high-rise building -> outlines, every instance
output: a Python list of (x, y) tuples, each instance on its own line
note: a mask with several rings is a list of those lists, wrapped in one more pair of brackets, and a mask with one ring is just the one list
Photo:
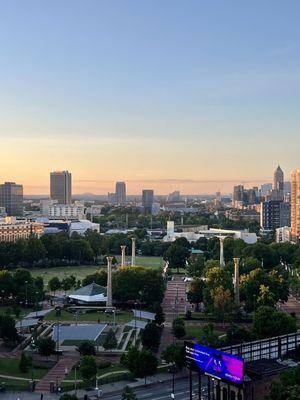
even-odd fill
[(152, 209), (154, 197), (154, 191), (152, 190), (143, 190), (142, 193), (142, 205), (144, 209), (145, 214), (150, 214), (152, 213)]
[(23, 186), (15, 183), (16, 182), (6, 182), (0, 185), (0, 207), (5, 207), (8, 216), (23, 216)]
[(56, 171), (50, 173), (50, 196), (52, 200), (57, 200), (59, 204), (71, 204), (72, 198), (72, 179), (71, 174), (67, 171)]
[(291, 211), (290, 204), (277, 200), (273, 200), (269, 201), (261, 202), (261, 228), (264, 230), (274, 231), (275, 229), (290, 225), (290, 217)]
[(300, 238), (300, 169), (292, 171), (291, 176), (291, 232), (292, 240), (298, 242)]
[(171, 193), (170, 193), (167, 198), (167, 201), (170, 202), (179, 202), (180, 200), (180, 191), (175, 191)]
[(126, 186), (125, 182), (116, 182), (115, 196), (115, 200), (117, 205), (125, 205), (126, 203)]
[(284, 174), (280, 166), (278, 164), (278, 166), (274, 173), (274, 177), (273, 190), (283, 191), (284, 189)]
[(236, 202), (242, 202), (243, 200), (244, 190), (244, 186), (242, 185), (237, 185), (239, 186), (234, 186), (233, 197), (233, 201)]
[(233, 203), (235, 206), (240, 205), (246, 206), (249, 205), (257, 204), (258, 202), (258, 189), (259, 188), (255, 187), (249, 189), (245, 189), (243, 185), (237, 185), (239, 186), (234, 186), (233, 197)]

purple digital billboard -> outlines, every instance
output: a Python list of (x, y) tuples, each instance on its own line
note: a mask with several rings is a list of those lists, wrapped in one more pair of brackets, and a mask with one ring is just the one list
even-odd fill
[(185, 351), (186, 361), (188, 368), (195, 370), (216, 378), (239, 385), (243, 383), (243, 359), (221, 351), (219, 350), (193, 343), (185, 342)]

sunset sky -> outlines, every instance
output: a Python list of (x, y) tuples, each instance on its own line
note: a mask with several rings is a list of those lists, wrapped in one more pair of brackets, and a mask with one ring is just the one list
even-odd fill
[(66, 169), (73, 173), (73, 193), (91, 192), (101, 194), (113, 191), (115, 180), (126, 180), (129, 194), (140, 193), (142, 188), (152, 188), (157, 193), (166, 193), (178, 189), (184, 193), (229, 192), (234, 184), (243, 182), (248, 186), (272, 181), (273, 171), (279, 162), (288, 176), (291, 169), (300, 167), (300, 0), (205, 1), (197, 0), (48, 0), (0, 0), (0, 181), (15, 181), (24, 185), (25, 194), (47, 194), (49, 190), (49, 171)]

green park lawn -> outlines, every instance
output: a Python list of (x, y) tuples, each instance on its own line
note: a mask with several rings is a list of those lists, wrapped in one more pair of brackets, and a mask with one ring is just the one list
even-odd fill
[[(201, 325), (197, 325), (185, 322), (185, 328), (187, 337), (188, 336), (193, 336), (198, 340), (200, 340), (202, 335), (202, 329)], [(223, 335), (224, 333), (224, 332), (216, 330), (214, 332), (219, 336)]]
[[(29, 369), (29, 371), (25, 373), (22, 373), (19, 369), (19, 359), (11, 358), (6, 358), (4, 359), (0, 359), (0, 375), (5, 375), (15, 377), (19, 377), (24, 378), (31, 379), (33, 374), (34, 379), (40, 379), (46, 374), (48, 370), (44, 368), (33, 368), (33, 370)], [(3, 378), (0, 378), (1, 381), (5, 381), (7, 379)]]
[[(31, 269), (30, 271), (33, 277), (41, 276), (44, 280), (44, 283), (47, 284), (52, 277), (58, 277), (60, 280), (69, 275), (74, 275), (78, 280), (82, 280), (88, 275), (95, 273), (97, 270), (101, 270), (105, 266), (98, 266), (85, 265), (81, 266), (68, 266), (45, 268), (39, 268)], [(157, 269), (163, 266), (163, 261), (161, 257), (148, 257), (136, 256), (136, 266), (147, 267)], [(127, 257), (127, 261), (130, 261), (130, 257)], [(116, 257), (119, 259), (119, 256)]]
[[(78, 323), (83, 322), (97, 322), (100, 317), (100, 323), (106, 323), (113, 322), (113, 315), (103, 313), (103, 312), (100, 313), (96, 311), (92, 312), (78, 314)], [(125, 323), (129, 321), (133, 318), (133, 314), (131, 312), (127, 312), (117, 311), (116, 314), (116, 323)], [(77, 320), (75, 314), (69, 312), (62, 309), (61, 316), (59, 317), (59, 321), (64, 321), (68, 322)], [(57, 321), (57, 318), (54, 310), (46, 315), (45, 320)]]
[[(124, 371), (126, 371), (126, 368), (121, 365), (117, 363), (116, 364), (112, 364), (112, 365), (106, 368), (100, 369), (98, 369), (97, 375), (100, 376), (104, 375), (108, 373)], [(65, 378), (64, 380), (75, 380), (75, 368), (73, 368)], [(81, 378), (80, 373), (77, 368), (77, 379), (80, 380)]]
[(39, 268), (31, 269), (30, 271), (33, 277), (41, 276), (44, 280), (45, 286), (52, 277), (57, 277), (61, 280), (67, 276), (74, 275), (77, 280), (83, 280), (86, 276), (94, 273), (102, 267), (93, 266), (87, 265), (89, 266), (65, 266), (59, 267), (43, 268)]

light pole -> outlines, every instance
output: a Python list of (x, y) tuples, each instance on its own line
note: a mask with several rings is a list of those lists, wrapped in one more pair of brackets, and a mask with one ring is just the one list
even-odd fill
[(38, 315), (38, 291), (35, 292), (36, 296), (36, 319)]
[(27, 309), (28, 301), (28, 291), (27, 284), (28, 286), (28, 281), (25, 281), (25, 306)]
[(136, 319), (137, 304), (136, 300), (134, 304), (135, 308), (135, 320), (134, 318), (135, 324), (135, 346), (136, 344), (137, 338), (137, 334)]

